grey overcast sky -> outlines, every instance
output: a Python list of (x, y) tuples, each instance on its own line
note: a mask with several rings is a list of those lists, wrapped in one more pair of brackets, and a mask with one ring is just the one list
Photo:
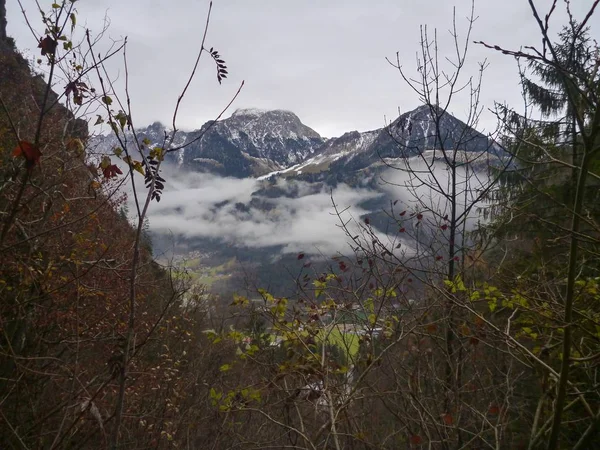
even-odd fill
[[(215, 46), (227, 62), (230, 76), (220, 87), (215, 78), (215, 70), (208, 58), (203, 58), (199, 75), (195, 80), (180, 112), (178, 124), (183, 129), (198, 128), (221, 110), (244, 79), (246, 84), (230, 112), (238, 108), (288, 109), (296, 113), (302, 121), (326, 137), (337, 136), (347, 131), (379, 128), (399, 114), (419, 106), (418, 98), (402, 80), (398, 72), (386, 62), (386, 57), (393, 59), (398, 51), (401, 63), (410, 75), (415, 74), (415, 56), (419, 49), (419, 26), (424, 24), (437, 29), (442, 57), (451, 54), (449, 29), (452, 24), (452, 11), (455, 6), (459, 33), (464, 36), (471, 4), (469, 0), (215, 0), (207, 41), (208, 47)], [(157, 120), (169, 124), (177, 96), (190, 72), (201, 38), (209, 2), (205, 0), (79, 0), (77, 4), (79, 25), (87, 26), (94, 32), (100, 32), (105, 15), (111, 22), (107, 37), (115, 39), (127, 36), (131, 92), (135, 124), (140, 127)], [(526, 45), (540, 46), (539, 32), (526, 0), (475, 0), (476, 17), (471, 40), (479, 40), (513, 49)], [(521, 105), (514, 59), (472, 43), (464, 76), (476, 75), (479, 62), (487, 59), (489, 66), (484, 75), (481, 102), (488, 108), (498, 101)], [(20, 49), (35, 49), (36, 43), (25, 24), (17, 0), (8, 0), (8, 34), (14, 37)], [(469, 105), (465, 97), (458, 97), (449, 110), (459, 118), (464, 118)], [(32, 24), (41, 24), (34, 0), (21, 0)], [(578, 19), (592, 6), (593, 0), (575, 0), (571, 6)], [(556, 33), (565, 19), (563, 0), (559, 1), (559, 10), (551, 24)], [(486, 112), (479, 127), (483, 131), (493, 131), (492, 115)], [(122, 74), (122, 59), (117, 57), (109, 67), (113, 75)], [(600, 10), (591, 23), (593, 36), (599, 38)], [(547, 0), (536, 0), (544, 15), (551, 2)], [(52, 0), (39, 0), (43, 7), (50, 8)]]

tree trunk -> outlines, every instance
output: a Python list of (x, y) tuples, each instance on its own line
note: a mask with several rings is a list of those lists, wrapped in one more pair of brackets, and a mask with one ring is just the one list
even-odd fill
[(0, 40), (5, 40), (7, 37), (6, 28), (7, 24), (6, 15), (6, 0), (0, 0)]

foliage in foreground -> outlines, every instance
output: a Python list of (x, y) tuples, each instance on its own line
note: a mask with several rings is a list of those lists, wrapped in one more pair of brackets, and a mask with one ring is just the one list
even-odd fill
[[(101, 107), (97, 123), (106, 122), (123, 141), (134, 121), (109, 80), (99, 77), (106, 55), (97, 59), (88, 33), (80, 45), (71, 41), (78, 20), (72, 2), (59, 2), (42, 19), (46, 28), (39, 50), (48, 70), (48, 85), (0, 41), (1, 112), (0, 117), (0, 252), (3, 261), (0, 280), (0, 440), (6, 448), (304, 448), (308, 449), (383, 448), (590, 448), (598, 434), (600, 402), (597, 377), (600, 336), (597, 185), (600, 133), (598, 49), (585, 37), (597, 1), (580, 24), (572, 19), (555, 44), (543, 20), (538, 21), (544, 49), (527, 53), (492, 47), (527, 63), (539, 80), (523, 76), (527, 96), (549, 115), (543, 123), (498, 106), (505, 153), (483, 178), (471, 168), (482, 156), (464, 154), (465, 141), (448, 142), (434, 130), (428, 140), (435, 143), (437, 158), (392, 167), (409, 174), (404, 188), (415, 197), (411, 204), (392, 203), (386, 215), (396, 231), (383, 238), (368, 218), (357, 221), (358, 235), (339, 212), (341, 226), (355, 252), (334, 258), (327, 273), (314, 273), (307, 255), (298, 254), (297, 297), (280, 299), (261, 289), (255, 298), (236, 296), (223, 316), (209, 306), (203, 289), (189, 290), (184, 278), (156, 265), (143, 237), (146, 213), (166, 187), (159, 168), (174, 139), (166, 135), (163, 147), (148, 148), (148, 142), (121, 142), (111, 155), (94, 155), (87, 142), (86, 124), (74, 117), (82, 108)], [(416, 76), (407, 75), (398, 60), (397, 69), (429, 108), (436, 131), (460, 87), (474, 14), (472, 10), (464, 44), (455, 27), (452, 34), (457, 51), (451, 72), (441, 70), (433, 42), (424, 28)], [(134, 227), (118, 212), (124, 201), (119, 188), (126, 178), (144, 186), (136, 191)], [(472, 109), (467, 126), (476, 127), (480, 110), (478, 81), (468, 78)], [(487, 199), (492, 218), (483, 228), (472, 227), (474, 211)], [(220, 83), (228, 72), (217, 51), (203, 48), (215, 62)], [(58, 71), (66, 78), (59, 95), (52, 91)], [(422, 196), (423, 184), (440, 195)], [(441, 178), (437, 163), (441, 160), (448, 176)]]

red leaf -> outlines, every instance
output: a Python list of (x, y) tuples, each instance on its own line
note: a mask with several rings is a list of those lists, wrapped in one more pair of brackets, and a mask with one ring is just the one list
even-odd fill
[(122, 174), (122, 172), (119, 168), (119, 167), (113, 164), (112, 164), (103, 169), (103, 174), (105, 178), (111, 178), (115, 177), (119, 174)]
[(400, 233), (404, 233), (406, 231), (404, 227), (400, 228), (399, 231)]
[(442, 413), (442, 418), (445, 424), (448, 425), (452, 425), (453, 423), (453, 418), (451, 414), (447, 413), (443, 414)]
[(406, 210), (403, 211), (398, 215), (403, 216), (406, 214)]
[(26, 159), (26, 165), (29, 170), (32, 170), (34, 166), (39, 164), (40, 158), (42, 155), (39, 149), (29, 142), (25, 141), (20, 141), (13, 151), (13, 156), (17, 157), (21, 155)]
[(55, 52), (58, 44), (58, 42), (49, 36), (44, 37), (46, 38), (40, 39), (39, 43), (38, 48), (41, 48), (41, 54), (43, 55), (50, 54), (54, 55)]
[(68, 96), (69, 96), (72, 91), (75, 95), (77, 95), (79, 90), (75, 81), (72, 81), (67, 84), (65, 88), (65, 95)]
[(497, 406), (494, 405), (490, 407), (488, 411), (490, 415), (498, 415), (500, 411), (500, 408)]
[(297, 255), (297, 259), (300, 260), (304, 258), (305, 254), (304, 253), (300, 253)]
[(416, 216), (418, 220), (420, 220), (424, 217), (423, 216), (422, 214), (417, 214), (417, 216)]
[(437, 262), (438, 261), (442, 259), (443, 257), (439, 255), (437, 256), (436, 257)]
[(445, 224), (444, 224), (440, 227), (442, 230), (445, 230), (449, 227)]
[(422, 438), (418, 435), (411, 435), (409, 439), (411, 444), (414, 445), (421, 445), (422, 443)]

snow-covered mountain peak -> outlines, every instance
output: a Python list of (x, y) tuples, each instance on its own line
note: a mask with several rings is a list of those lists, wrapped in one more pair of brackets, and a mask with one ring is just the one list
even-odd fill
[(242, 108), (234, 111), (231, 117), (235, 117), (239, 118), (244, 117), (251, 117), (256, 118), (261, 116), (267, 112), (268, 112), (268, 110), (256, 108)]
[(244, 108), (242, 109), (237, 109), (227, 120), (252, 121), (259, 119), (264, 119), (268, 118), (272, 120), (283, 119), (289, 119), (300, 122), (300, 120), (296, 114), (288, 110), (276, 109), (271, 110), (255, 108)]
[(231, 117), (220, 122), (222, 124), (248, 133), (252, 133), (261, 135), (272, 134), (285, 139), (290, 137), (295, 139), (298, 135), (303, 136), (321, 138), (316, 132), (303, 124), (297, 115), (290, 111), (278, 109), (274, 110), (250, 109), (239, 109), (234, 112)]
[[(183, 164), (194, 170), (203, 170), (218, 171), (236, 176), (258, 175), (277, 170), (299, 163), (314, 155), (324, 141), (319, 134), (307, 126), (292, 112), (283, 110), (266, 110), (252, 108), (236, 110), (229, 118), (205, 124), (201, 130), (189, 134), (188, 141), (191, 145), (184, 150)], [(195, 140), (200, 133), (205, 133), (201, 140)]]

